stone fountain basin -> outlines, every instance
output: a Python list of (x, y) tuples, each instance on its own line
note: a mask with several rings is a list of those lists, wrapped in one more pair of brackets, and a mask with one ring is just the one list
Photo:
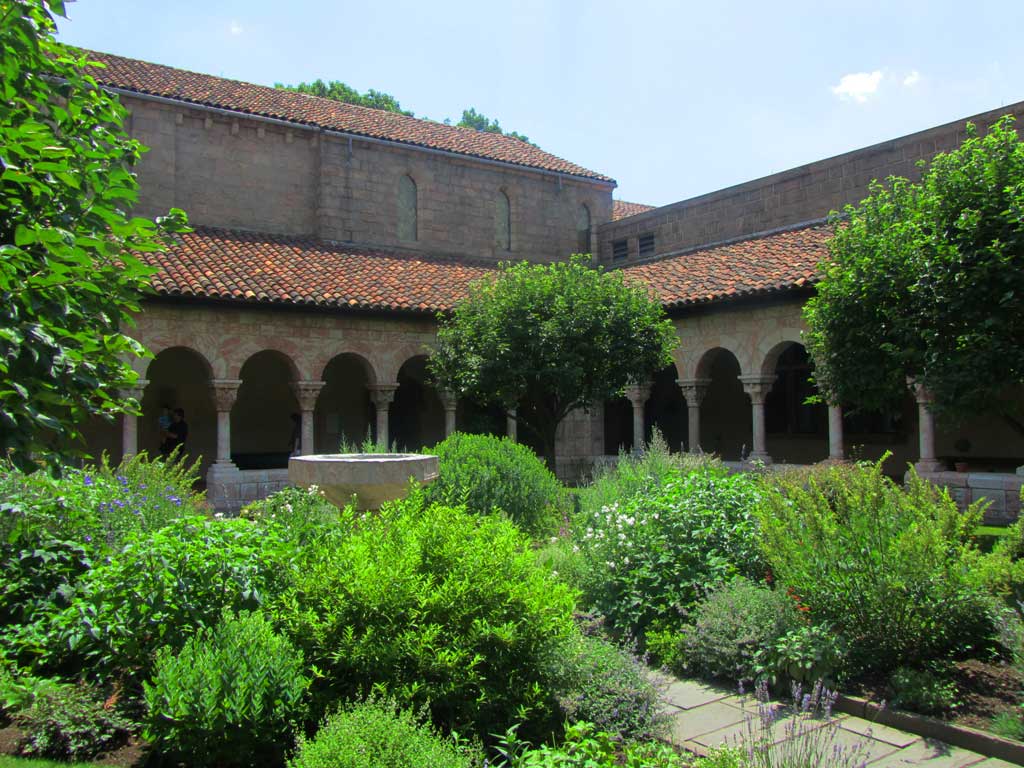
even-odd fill
[(328, 500), (341, 509), (356, 496), (356, 505), (360, 510), (377, 509), (386, 501), (404, 498), (408, 494), (410, 477), (423, 485), (431, 482), (438, 477), (439, 458), (430, 454), (330, 454), (298, 456), (289, 458), (288, 479), (290, 485), (301, 487), (317, 486), (321, 488)]

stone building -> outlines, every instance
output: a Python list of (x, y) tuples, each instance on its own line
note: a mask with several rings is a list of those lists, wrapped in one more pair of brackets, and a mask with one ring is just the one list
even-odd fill
[[(281, 487), (296, 420), (303, 452), (325, 452), (366, 438), (411, 449), (432, 444), (454, 429), (516, 433), (510, 415), (473, 406), (429, 386), (424, 365), (436, 328), (436, 315), (461, 299), (468, 285), (505, 260), (552, 261), (580, 251), (651, 286), (663, 302), (681, 337), (674, 365), (616, 401), (566, 419), (559, 436), (560, 474), (570, 477), (586, 472), (596, 458), (630, 448), (658, 427), (674, 449), (713, 451), (734, 462), (750, 458), (798, 463), (850, 456), (870, 458), (892, 452), (886, 468), (898, 475), (909, 462), (954, 487), (962, 500), (983, 492), (994, 500), (993, 515), (1014, 516), (1018, 510), (1016, 466), (1024, 462), (1024, 441), (995, 421), (937, 430), (925, 404), (910, 396), (901, 412), (844, 417), (840, 407), (807, 406), (809, 364), (801, 340), (801, 305), (811, 293), (829, 233), (823, 219), (831, 209), (862, 199), (872, 178), (917, 174), (916, 161), (957, 145), (964, 137), (966, 119), (659, 208), (613, 200), (614, 180), (515, 139), (105, 54), (90, 53), (106, 65), (95, 77), (130, 109), (129, 133), (150, 148), (139, 166), (139, 215), (156, 216), (175, 206), (187, 210), (196, 231), (179, 237), (168, 253), (155, 256), (154, 290), (131, 331), (155, 356), (137, 363), (143, 415), (88, 429), (90, 448), (113, 455), (158, 450), (160, 406), (183, 407), (190, 427), (189, 452), (202, 458), (210, 500), (229, 509)], [(1024, 114), (1024, 103), (969, 118), (984, 128), (1004, 113)], [(946, 472), (966, 462), (968, 472)]]

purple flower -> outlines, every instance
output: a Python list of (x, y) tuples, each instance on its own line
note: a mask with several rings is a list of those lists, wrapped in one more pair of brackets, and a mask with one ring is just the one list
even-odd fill
[(84, 536), (84, 540), (88, 543), (91, 543), (92, 539), (91, 535), (88, 535), (88, 534)]
[(89, 475), (85, 475), (83, 481), (84, 485), (88, 487), (93, 485), (93, 478)]

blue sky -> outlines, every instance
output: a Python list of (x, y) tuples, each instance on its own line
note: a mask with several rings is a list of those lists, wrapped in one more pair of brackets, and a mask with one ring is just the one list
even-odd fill
[(70, 19), (61, 21), (59, 39), (73, 44), (226, 77), (267, 84), (337, 78), (361, 90), (372, 88), (390, 93), (419, 116), (456, 119), (470, 106), (524, 134), (547, 150), (619, 180), (618, 198), (653, 204), (665, 204), (1024, 99), (1024, 1), (944, 0), (831, 1), (591, 2), (360, 2), (237, 0), (79, 0), (67, 6)]

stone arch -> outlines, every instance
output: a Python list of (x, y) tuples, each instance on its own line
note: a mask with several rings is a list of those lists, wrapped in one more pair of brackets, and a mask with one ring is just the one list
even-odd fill
[(314, 412), (314, 453), (332, 453), (338, 451), (342, 443), (358, 445), (368, 438), (375, 441), (375, 410), (370, 395), (370, 387), (376, 383), (376, 374), (372, 365), (366, 357), (354, 352), (342, 352), (335, 355), (319, 368), (324, 386), (319, 394)]
[(746, 395), (739, 377), (742, 372), (740, 359), (734, 351), (725, 347), (715, 347), (705, 351), (698, 361), (695, 371), (698, 378), (710, 380), (701, 406), (700, 433), (700, 445), (705, 451), (718, 454), (725, 460), (735, 461), (740, 459), (751, 450), (752, 420), (750, 402)]
[(398, 445), (399, 450), (415, 450), (441, 442), (445, 436), (445, 412), (439, 395), (429, 380), (426, 367), (427, 355), (420, 353), (405, 360), (397, 372), (396, 379), (398, 387), (389, 409), (389, 441)]
[(254, 357), (264, 352), (271, 352), (280, 357), (287, 365), (292, 379), (296, 381), (310, 379), (308, 372), (298, 365), (300, 361), (304, 362), (302, 355), (294, 344), (281, 343), (277, 340), (263, 340), (259, 342), (253, 341), (245, 341), (233, 348), (227, 358), (227, 364), (228, 378), (243, 379), (242, 371), (247, 363)]
[(270, 469), (286, 467), (296, 426), (295, 419), (301, 411), (293, 387), (301, 375), (291, 356), (274, 348), (263, 348), (247, 357), (238, 370), (237, 378), (241, 380), (237, 398), (231, 412), (231, 457), (240, 469)]
[(140, 451), (145, 451), (151, 456), (159, 455), (164, 438), (163, 407), (170, 409), (182, 408), (189, 433), (185, 443), (185, 453), (191, 459), (200, 459), (200, 477), (204, 477), (209, 466), (216, 459), (216, 413), (210, 389), (210, 382), (215, 372), (207, 357), (193, 347), (186, 345), (165, 346), (148, 363), (145, 377), (148, 381), (140, 403), (142, 412), (138, 422), (138, 444)]
[(760, 340), (756, 349), (754, 362), (757, 370), (764, 376), (773, 376), (780, 354), (781, 355), (793, 344), (804, 347), (804, 342), (801, 330), (797, 328), (784, 328)]
[(817, 394), (817, 390), (811, 381), (812, 365), (804, 344), (795, 340), (782, 340), (773, 345), (762, 358), (761, 375), (773, 382), (765, 400), (765, 424), (767, 453), (777, 462), (808, 464), (828, 458), (828, 418), (826, 405), (807, 403), (808, 399)]
[(717, 357), (723, 353), (728, 353), (735, 361), (741, 375), (745, 370), (741, 362), (741, 355), (737, 349), (729, 345), (720, 344), (705, 349), (696, 360), (692, 368), (693, 372), (692, 378), (709, 378), (711, 373), (711, 367), (714, 363)]
[(652, 438), (655, 427), (659, 431), (670, 449), (676, 452), (682, 451), (687, 438), (688, 424), (688, 413), (686, 404), (678, 384), (679, 374), (675, 365), (671, 364), (652, 376), (650, 392), (644, 411), (644, 438), (648, 443)]

